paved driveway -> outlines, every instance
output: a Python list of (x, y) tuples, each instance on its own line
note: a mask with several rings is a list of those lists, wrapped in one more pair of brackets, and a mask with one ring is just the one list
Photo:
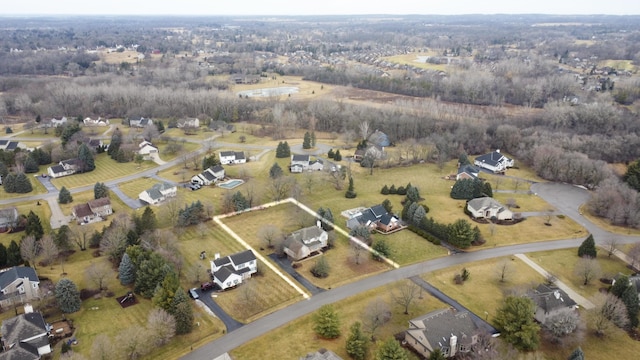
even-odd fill
[(199, 296), (199, 300), (201, 301), (211, 309), (217, 317), (221, 319), (225, 325), (227, 329), (227, 334), (245, 325), (237, 321), (227, 314), (213, 299), (211, 296), (216, 294), (213, 290), (209, 290), (204, 292), (200, 289), (195, 288)]
[(291, 261), (287, 258), (279, 258), (276, 254), (272, 254), (268, 256), (272, 261), (279, 265), (281, 269), (282, 269), (290, 275), (297, 281), (301, 284), (313, 295), (315, 295), (325, 290), (314, 285), (308, 280), (297, 272), (291, 265)]
[(48, 192), (57, 192), (58, 190), (51, 182), (49, 177), (46, 177), (46, 178), (39, 175), (36, 175), (35, 177), (39, 182), (43, 184)]
[(109, 185), (108, 188), (115, 194), (127, 205), (133, 209), (137, 209), (142, 207), (144, 206), (142, 202), (138, 199), (133, 199), (129, 197), (120, 190), (116, 184), (112, 184), (114, 185)]

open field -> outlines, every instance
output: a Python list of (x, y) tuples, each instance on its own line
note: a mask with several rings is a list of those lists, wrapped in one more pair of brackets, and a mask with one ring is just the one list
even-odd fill
[[(577, 248), (570, 249), (532, 253), (528, 255), (532, 260), (572, 288), (581, 295), (588, 299), (592, 298), (597, 293), (600, 288), (607, 288), (609, 285), (601, 283), (598, 279), (593, 279), (587, 286), (583, 285), (583, 280), (578, 276), (574, 274), (574, 270), (579, 259), (577, 252)], [(631, 272), (621, 260), (614, 256), (609, 258), (604, 250), (598, 248), (598, 254), (597, 259), (602, 272), (602, 277), (611, 279), (620, 272), (630, 274)]]
[[(308, 353), (317, 351), (321, 348), (329, 349), (333, 351), (344, 359), (350, 358), (345, 350), (345, 340), (349, 334), (349, 327), (356, 321), (363, 322), (365, 310), (370, 302), (380, 299), (388, 304), (392, 314), (390, 321), (378, 329), (375, 334), (378, 340), (383, 341), (407, 328), (408, 320), (434, 310), (446, 308), (448, 306), (425, 294), (423, 299), (417, 299), (413, 302), (408, 315), (404, 315), (401, 307), (393, 302), (391, 294), (400, 284), (399, 282), (388, 287), (380, 288), (365, 292), (333, 304), (340, 317), (341, 323), (341, 336), (333, 340), (326, 340), (319, 337), (313, 332), (313, 314), (298, 319), (263, 336), (245, 344), (231, 352), (232, 357), (239, 359), (281, 360), (285, 348), (291, 359), (302, 357)], [(377, 345), (372, 343), (367, 359), (372, 358), (375, 353)], [(410, 354), (410, 359), (417, 359), (414, 354)]]
[[(299, 92), (289, 95), (291, 96), (283, 95), (277, 96), (276, 98), (281, 99), (306, 100), (330, 96), (335, 88), (334, 86), (311, 81), (303, 80), (301, 76), (286, 76), (274, 75), (277, 76), (275, 80), (270, 77), (266, 78), (261, 78), (261, 81), (257, 84), (232, 84), (230, 88), (233, 94), (247, 90), (255, 90), (264, 88), (287, 87), (297, 87)], [(223, 76), (222, 79), (228, 79), (228, 76)], [(265, 97), (263, 99), (267, 100), (272, 97)], [(254, 99), (262, 99), (258, 97)]]
[[(47, 201), (40, 201), (41, 205), (37, 206), (35, 202), (23, 202), (2, 206), (2, 208), (13, 206), (17, 208), (19, 214), (27, 216), (31, 210), (40, 218), (45, 233), (49, 233), (51, 230), (50, 224), (51, 210)], [(8, 247), (12, 240), (15, 240), (18, 244), (22, 237), (26, 236), (25, 231), (14, 233), (0, 233), (0, 243), (1, 243)]]
[(135, 162), (123, 163), (119, 163), (111, 159), (106, 152), (95, 156), (95, 164), (96, 168), (90, 172), (80, 174), (76, 174), (55, 179), (50, 180), (59, 190), (64, 185), (67, 189), (71, 189), (88, 185), (93, 185), (97, 182), (102, 182), (122, 177), (154, 167), (155, 163), (148, 161), (143, 162), (139, 167)]
[(425, 53), (414, 53), (392, 56), (383, 58), (388, 61), (417, 67), (418, 68), (434, 70), (443, 71), (450, 71), (451, 68), (445, 64), (434, 64), (426, 62), (423, 58), (427, 56), (437, 56), (442, 55), (432, 51)]
[(598, 63), (599, 66), (607, 66), (611, 67), (615, 69), (621, 69), (633, 72), (637, 71), (638, 67), (634, 65), (632, 60), (603, 60)]
[(448, 255), (448, 250), (441, 246), (437, 246), (409, 230), (406, 229), (401, 231), (385, 235), (377, 233), (373, 233), (373, 242), (383, 239), (390, 245), (391, 251), (390, 259), (401, 265), (407, 265), (418, 262), (436, 258)]

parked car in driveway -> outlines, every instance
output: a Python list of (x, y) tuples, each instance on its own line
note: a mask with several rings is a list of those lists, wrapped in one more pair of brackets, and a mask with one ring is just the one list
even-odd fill
[(201, 188), (201, 185), (197, 184), (193, 184), (189, 185), (189, 188), (193, 191), (195, 191)]
[(195, 300), (199, 298), (199, 296), (196, 290), (198, 290), (195, 288), (191, 288), (189, 291), (189, 295)]
[(206, 282), (202, 284), (201, 285), (201, 289), (202, 291), (206, 291), (210, 290), (214, 288), (214, 284), (211, 282)]

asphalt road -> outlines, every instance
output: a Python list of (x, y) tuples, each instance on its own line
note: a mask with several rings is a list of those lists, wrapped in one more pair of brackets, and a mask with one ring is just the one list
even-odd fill
[[(450, 256), (427, 261), (392, 270), (317, 294), (306, 300), (298, 302), (286, 308), (270, 314), (208, 343), (184, 356), (182, 360), (209, 360), (228, 352), (245, 343), (300, 317), (317, 310), (320, 306), (342, 300), (350, 296), (366, 291), (388, 285), (399, 280), (417, 276), (424, 273), (462, 264), (521, 253), (525, 253), (578, 247), (584, 238), (570, 239), (522, 244), (493, 248), (474, 252), (460, 253)], [(568, 184), (557, 184), (539, 183), (532, 185), (532, 191), (560, 210), (560, 212), (580, 223), (600, 242), (607, 238), (616, 237), (621, 244), (638, 241), (640, 237), (611, 234), (599, 228), (580, 215), (579, 208), (589, 197), (588, 191)]]

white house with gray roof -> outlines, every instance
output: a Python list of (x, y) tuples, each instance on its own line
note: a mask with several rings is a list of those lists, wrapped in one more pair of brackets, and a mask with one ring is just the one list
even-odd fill
[(225, 177), (225, 172), (224, 168), (220, 165), (215, 165), (205, 170), (201, 173), (193, 176), (190, 183), (199, 184), (203, 186), (207, 186), (215, 183), (224, 179)]
[(407, 345), (412, 347), (415, 351), (427, 359), (433, 351), (439, 349), (446, 358), (451, 358), (460, 353), (468, 353), (477, 342), (481, 331), (472, 318), (470, 313), (466, 311), (457, 311), (452, 308), (437, 310), (409, 321), (409, 328), (405, 333), (405, 341)]
[(219, 154), (220, 159), (220, 163), (223, 165), (232, 164), (239, 164), (246, 163), (246, 157), (243, 151), (221, 151)]
[(177, 189), (176, 185), (166, 182), (154, 184), (151, 188), (144, 191), (139, 194), (138, 198), (142, 201), (148, 204), (153, 205), (159, 204), (169, 198), (177, 196)]
[(40, 281), (34, 269), (30, 267), (20, 266), (15, 266), (0, 272), (0, 306), (5, 307), (39, 298), (39, 283)]
[(514, 160), (507, 157), (502, 154), (499, 149), (495, 151), (487, 154), (485, 154), (480, 156), (475, 159), (474, 165), (491, 171), (495, 173), (501, 173), (506, 171), (506, 169), (514, 166)]
[(237, 253), (224, 257), (220, 258), (218, 254), (215, 255), (215, 259), (211, 261), (211, 273), (213, 278), (213, 282), (222, 290), (237, 286), (247, 279), (251, 278), (252, 274), (257, 273), (257, 259), (251, 250), (247, 250), (242, 252)]
[(490, 197), (482, 197), (469, 200), (467, 203), (467, 209), (474, 218), (494, 219), (501, 220), (513, 220), (513, 212), (505, 207), (496, 200)]
[(319, 222), (316, 226), (307, 227), (294, 232), (287, 236), (284, 242), (284, 251), (292, 260), (297, 261), (307, 257), (315, 252), (319, 252), (328, 245), (328, 233), (322, 229)]

